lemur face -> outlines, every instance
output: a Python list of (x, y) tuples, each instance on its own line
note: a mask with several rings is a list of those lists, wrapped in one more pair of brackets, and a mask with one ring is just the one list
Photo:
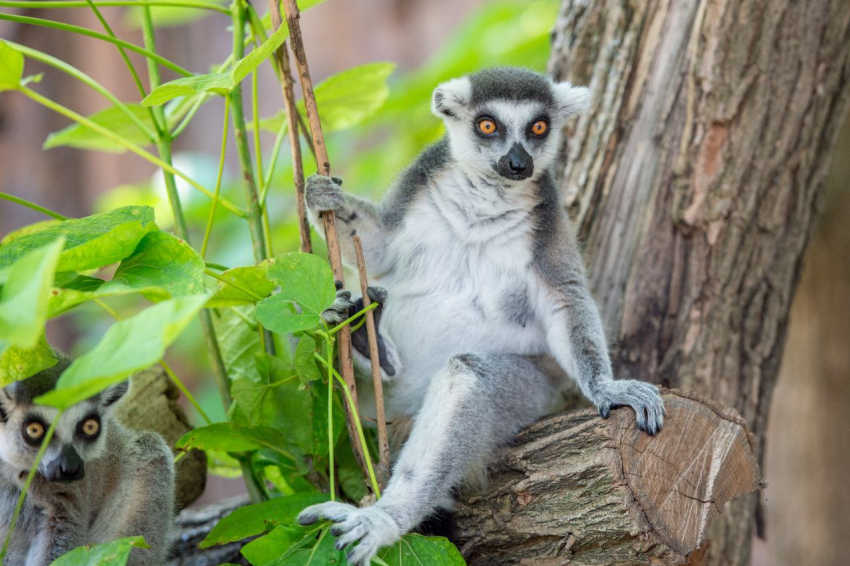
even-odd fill
[(574, 86), (568, 82), (556, 83), (544, 75), (526, 69), (506, 67), (489, 69), (444, 83), (433, 92), (432, 111), (446, 122), (452, 153), (456, 160), (481, 174), (519, 182), (533, 177), (550, 166), (559, 151), (563, 127), (567, 119), (583, 111), (588, 104), (588, 88)]
[[(113, 386), (97, 395), (70, 408), (60, 415), (52, 438), (39, 465), (38, 471), (49, 481), (69, 482), (81, 479), (85, 476), (85, 463), (101, 456), (105, 448), (107, 428), (112, 417), (111, 412), (115, 402), (127, 391), (127, 382)], [(20, 471), (28, 470), (32, 465), (50, 427), (59, 412), (55, 409), (35, 404), (33, 399), (54, 388), (59, 375), (69, 363), (64, 359), (56, 366), (26, 380), (12, 384), (0, 390), (0, 459)]]

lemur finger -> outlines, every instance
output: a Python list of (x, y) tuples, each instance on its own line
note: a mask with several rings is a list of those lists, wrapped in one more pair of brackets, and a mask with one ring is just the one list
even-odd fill
[(301, 512), (297, 519), (298, 523), (303, 526), (311, 525), (322, 519), (326, 519), (335, 522), (344, 521), (350, 512), (357, 509), (350, 505), (337, 502), (326, 502), (308, 507)]
[(344, 197), (340, 188), (340, 184), (328, 177), (317, 175), (313, 175), (307, 179), (305, 190), (305, 199), (308, 206), (315, 211), (321, 212), (338, 210), (344, 204)]
[(377, 302), (382, 304), (386, 301), (388, 294), (385, 288), (381, 287), (368, 287), (367, 292), (370, 298), (373, 302)]
[(610, 412), (611, 408), (609, 404), (605, 404), (598, 407), (599, 413), (601, 418), (604, 419), (608, 419), (610, 416)]
[[(357, 525), (349, 531), (344, 533), (337, 527), (331, 528), (331, 534), (337, 537), (335, 548), (340, 551), (352, 544), (357, 542), (365, 536), (367, 532), (366, 526), (361, 525)], [(334, 531), (341, 532), (338, 534)]]

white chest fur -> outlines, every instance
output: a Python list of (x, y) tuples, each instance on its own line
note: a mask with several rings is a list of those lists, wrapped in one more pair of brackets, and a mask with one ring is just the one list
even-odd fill
[(382, 321), (382, 330), (392, 337), (398, 349), (404, 369), (390, 393), (397, 408), (405, 412), (416, 409), (433, 375), (443, 367), (452, 355), (467, 353), (538, 353), (544, 342), (542, 330), (532, 311), (532, 298), (537, 292), (537, 283), (531, 267), (532, 257), (531, 210), (535, 203), (532, 190), (519, 184), (500, 186), (475, 183), (460, 171), (449, 171), (434, 181), (434, 186), (418, 197), (406, 215), (403, 226), (391, 241), (387, 251), (393, 269), (376, 282), (389, 290), (389, 298)]

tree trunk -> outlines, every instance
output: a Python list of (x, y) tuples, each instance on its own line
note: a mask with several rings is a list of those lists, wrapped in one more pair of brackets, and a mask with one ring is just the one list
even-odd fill
[[(785, 340), (790, 305), (799, 276), (801, 259), (820, 207), (824, 177), (850, 92), (850, 3), (845, 0), (705, 0), (685, 2), (668, 0), (609, 0), (593, 2), (564, 0), (555, 30), (550, 70), (557, 78), (592, 86), (594, 105), (570, 133), (561, 183), (567, 206), (586, 244), (591, 279), (607, 328), (617, 375), (693, 391), (739, 410), (756, 436), (761, 462), (767, 415)], [(730, 505), (710, 537), (707, 564), (747, 565), (758, 506), (754, 496)]]

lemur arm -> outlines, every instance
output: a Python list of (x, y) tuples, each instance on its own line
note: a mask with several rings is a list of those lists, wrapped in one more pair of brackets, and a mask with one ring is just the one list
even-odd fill
[(555, 206), (535, 254), (535, 265), (541, 284), (539, 307), (546, 334), (546, 342), (549, 352), (569, 376), (576, 380), (583, 394), (595, 404), (603, 418), (607, 418), (611, 409), (620, 406), (634, 407), (638, 427), (652, 435), (661, 430), (663, 423), (664, 407), (657, 386), (642, 381), (614, 379), (604, 330), (599, 310), (589, 290), (583, 263), (576, 240), (565, 213)]
[(309, 220), (318, 233), (324, 235), (324, 228), (320, 213), (326, 211), (335, 211), (340, 246), (343, 261), (347, 266), (356, 268), (356, 258), (352, 238), (355, 234), (360, 237), (366, 262), (370, 272), (380, 274), (385, 268), (386, 233), (381, 215), (379, 206), (367, 200), (341, 191), (341, 179), (315, 175), (307, 179), (305, 194)]

